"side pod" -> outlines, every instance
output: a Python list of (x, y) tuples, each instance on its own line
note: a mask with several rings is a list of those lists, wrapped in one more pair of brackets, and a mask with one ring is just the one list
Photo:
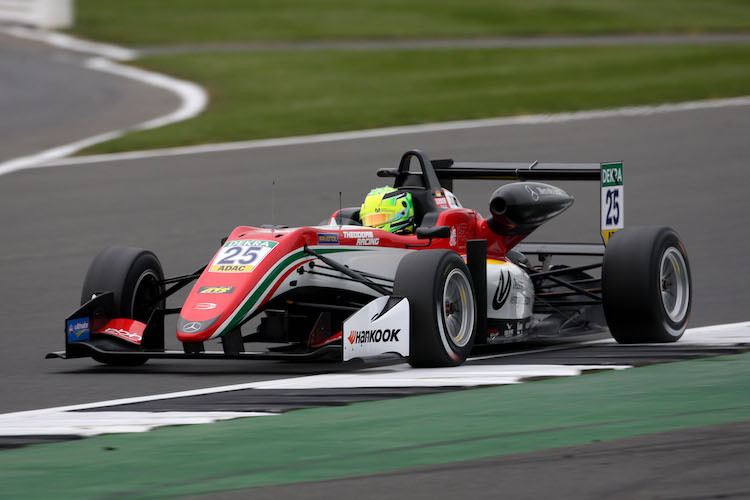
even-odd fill
[(517, 182), (503, 185), (492, 194), (490, 201), (490, 216), (488, 223), (492, 231), (500, 235), (528, 235), (545, 222), (566, 210), (574, 202), (573, 197), (561, 189), (551, 185), (537, 182)]

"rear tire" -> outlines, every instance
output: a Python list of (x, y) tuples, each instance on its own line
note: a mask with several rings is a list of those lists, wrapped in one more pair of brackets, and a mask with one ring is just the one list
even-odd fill
[(689, 318), (692, 300), (692, 286), (689, 262), (684, 246), (675, 231), (668, 227), (647, 226), (622, 229), (614, 234), (606, 247), (602, 270), (603, 306), (610, 331), (618, 343), (658, 343), (675, 342), (684, 334)]
[[(81, 298), (81, 304), (88, 302), (95, 293), (112, 291), (114, 296), (114, 308), (112, 312), (116, 317), (134, 319), (145, 324), (156, 307), (164, 307), (164, 300), (155, 305), (149, 305), (165, 289), (160, 283), (163, 279), (162, 267), (157, 257), (151, 252), (143, 249), (127, 247), (110, 247), (99, 253), (92, 262), (85, 277)], [(120, 366), (133, 366), (142, 365), (148, 360), (148, 356), (121, 356), (110, 354), (98, 354), (92, 356), (95, 360), (105, 364)]]
[(473, 346), (477, 321), (476, 299), (472, 281), (467, 266), (457, 253), (447, 250), (422, 250), (407, 254), (399, 264), (394, 285), (394, 295), (408, 298), (410, 306), (410, 349), (409, 364), (415, 367), (436, 367), (457, 366), (465, 361)]

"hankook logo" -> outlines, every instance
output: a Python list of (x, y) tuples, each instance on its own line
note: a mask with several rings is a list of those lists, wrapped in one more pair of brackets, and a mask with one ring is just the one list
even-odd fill
[(347, 338), (352, 345), (356, 343), (360, 344), (365, 343), (380, 342), (399, 341), (398, 336), (400, 329), (385, 329), (383, 330), (379, 329), (377, 330), (360, 330), (362, 331), (351, 330)]
[(201, 328), (201, 323), (199, 322), (190, 322), (183, 325), (182, 330), (185, 333), (193, 333), (198, 332)]

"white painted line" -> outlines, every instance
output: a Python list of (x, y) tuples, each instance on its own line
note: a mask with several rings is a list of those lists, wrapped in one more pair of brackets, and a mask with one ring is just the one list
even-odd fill
[[(314, 375), (267, 381), (238, 384), (160, 394), (117, 399), (113, 400), (18, 412), (12, 415), (33, 415), (61, 411), (69, 411), (90, 409), (175, 398), (211, 394), (256, 388), (278, 388), (273, 384), (285, 384), (290, 381), (301, 386), (309, 384), (304, 379), (323, 376)], [(691, 340), (688, 342), (681, 341), (673, 345), (729, 345), (750, 344), (750, 322), (718, 325), (687, 330), (684, 338)], [(357, 376), (361, 373), (372, 372), (418, 371), (402, 364), (365, 370), (358, 372), (334, 374), (343, 378)], [(502, 357), (526, 354), (531, 351), (520, 351), (512, 353), (504, 353), (492, 357)], [(607, 339), (590, 343), (611, 342)], [(486, 356), (470, 359), (488, 359)], [(453, 370), (453, 368), (443, 368), (439, 370)], [(575, 346), (590, 344), (586, 342)], [(474, 365), (463, 365), (474, 368)], [(323, 375), (327, 377), (335, 375)]]
[(399, 366), (343, 374), (339, 373), (281, 379), (141, 398), (132, 398), (96, 403), (5, 414), (0, 416), (0, 436), (43, 435), (70, 435), (89, 436), (106, 433), (143, 432), (159, 426), (205, 423), (228, 419), (273, 415), (277, 414), (262, 412), (153, 412), (121, 411), (77, 412), (73, 410), (109, 407), (137, 402), (247, 389), (306, 389), (410, 387), (464, 387), (517, 384), (530, 377), (549, 377), (576, 376), (587, 370), (619, 370), (631, 367), (627, 365), (498, 365), (463, 365), (458, 367), (433, 369), (403, 369)]
[(152, 129), (194, 117), (204, 110), (208, 102), (208, 97), (203, 88), (196, 84), (158, 73), (134, 67), (122, 65), (101, 57), (87, 59), (85, 66), (90, 69), (101, 71), (138, 81), (156, 87), (162, 88), (176, 93), (182, 101), (180, 108), (167, 115), (141, 123), (130, 128), (126, 131), (132, 131)]
[(67, 156), (87, 147), (98, 143), (117, 138), (123, 135), (124, 131), (113, 131), (94, 136), (61, 146), (42, 151), (38, 153), (9, 160), (0, 163), (0, 175), (2, 175), (17, 171), (38, 167), (40, 163), (51, 160)]
[(263, 416), (275, 416), (279, 414), (260, 412), (141, 412), (133, 411), (93, 412), (79, 412), (75, 413), (62, 411), (34, 416), (20, 416), (16, 414), (0, 415), (1, 436), (90, 436), (113, 433), (145, 432), (162, 426), (204, 424), (230, 419)]
[(61, 33), (21, 26), (0, 27), (0, 33), (2, 33), (20, 38), (36, 41), (64, 49), (79, 52), (87, 53), (109, 58), (109, 59), (125, 61), (132, 60), (138, 57), (137, 51), (113, 45), (85, 40)]
[[(11, 413), (5, 415), (31, 416), (66, 411), (87, 410), (106, 407), (146, 402), (166, 399), (170, 399), (211, 394), (249, 389), (268, 389), (281, 388), (281, 385), (292, 382), (300, 387), (310, 385), (305, 379), (316, 377), (329, 377), (329, 375), (314, 375), (267, 381), (237, 384), (160, 394), (155, 395), (124, 398), (106, 401), (80, 404)], [(355, 376), (360, 373), (369, 373), (382, 372), (419, 371), (411, 368), (406, 362), (400, 364), (363, 370), (359, 372), (345, 373), (330, 375), (344, 378)], [(513, 353), (508, 353), (497, 356), (525, 355), (528, 351), (520, 351)], [(453, 370), (456, 368), (443, 368), (442, 370)], [(317, 380), (327, 380), (318, 378)], [(0, 425), (0, 435), (2, 429)], [(277, 388), (276, 384), (280, 384)]]
[(211, 144), (129, 152), (59, 159), (35, 165), (37, 167), (56, 167), (131, 160), (243, 150), (335, 142), (412, 134), (416, 134), (506, 126), (534, 125), (560, 123), (618, 117), (635, 117), (689, 111), (704, 110), (731, 107), (750, 106), (750, 95), (736, 98), (708, 100), (650, 106), (625, 107), (612, 109), (553, 114), (529, 115), (497, 118), (436, 123), (323, 134)]
[(684, 344), (695, 345), (708, 345), (727, 346), (750, 343), (750, 322), (728, 324), (688, 329), (678, 343), (680, 345)]
[(407, 387), (465, 387), (519, 384), (526, 378), (579, 376), (583, 371), (604, 369), (619, 370), (633, 367), (628, 365), (471, 365), (464, 365), (448, 368), (428, 368), (401, 370), (381, 369), (377, 371), (361, 371), (345, 374), (329, 374), (276, 380), (258, 383), (255, 389), (311, 389)]
[[(684, 334), (678, 342), (674, 344), (666, 344), (677, 346), (730, 346), (744, 344), (750, 344), (750, 322), (741, 322), (737, 323), (717, 325), (687, 329)], [(596, 341), (596, 343), (617, 345), (615, 339), (605, 339)], [(655, 346), (655, 344), (628, 344), (631, 346)]]
[[(468, 363), (458, 367), (434, 369), (413, 369), (403, 364), (368, 369), (354, 372), (306, 376), (223, 386), (153, 395), (11, 413), (0, 415), (0, 435), (88, 435), (117, 432), (140, 432), (162, 425), (176, 425), (273, 414), (260, 412), (143, 412), (112, 411), (68, 413), (77, 410), (88, 410), (144, 402), (250, 389), (307, 389), (373, 387), (462, 387), (517, 384), (528, 378), (543, 377), (576, 376), (587, 370), (619, 370), (630, 368), (630, 365), (480, 365)], [(750, 322), (737, 323), (689, 329), (678, 345), (724, 346), (729, 345), (750, 344)], [(471, 358), (477, 360), (523, 355), (531, 353), (561, 350), (594, 344), (615, 343), (609, 340), (597, 340), (569, 345)]]
[[(137, 68), (119, 64), (105, 57), (94, 57), (86, 59), (83, 66), (87, 69), (109, 73), (173, 92), (179, 97), (181, 102), (178, 109), (166, 115), (140, 123), (130, 127), (103, 133), (67, 144), (49, 149), (30, 155), (13, 159), (0, 163), (0, 175), (36, 167), (46, 162), (65, 157), (92, 145), (120, 137), (130, 132), (151, 129), (188, 119), (197, 115), (205, 109), (208, 99), (206, 92), (199, 85), (165, 75)], [(107, 50), (100, 51), (106, 55), (110, 55)], [(47, 33), (51, 36), (60, 34), (54, 33)]]
[(468, 361), (475, 361), (499, 358), (522, 354), (530, 354), (544, 352), (574, 349), (582, 346), (605, 342), (609, 342), (608, 338), (603, 340), (588, 341), (560, 346), (536, 349), (537, 350), (527, 350), (520, 352), (504, 353), (481, 356), (472, 356), (468, 358)]

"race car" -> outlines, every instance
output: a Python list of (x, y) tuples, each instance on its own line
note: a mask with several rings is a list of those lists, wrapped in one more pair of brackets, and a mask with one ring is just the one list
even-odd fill
[[(126, 247), (108, 247), (95, 257), (84, 279), (80, 308), (65, 320), (65, 350), (47, 354), (48, 359), (88, 357), (110, 365), (139, 365), (152, 358), (225, 359), (306, 359), (326, 357), (342, 361), (393, 354), (404, 356), (413, 367), (459, 366), (477, 345), (608, 332), (620, 343), (677, 342), (689, 320), (692, 296), (690, 268), (685, 248), (675, 231), (666, 227), (624, 227), (624, 182), (622, 162), (589, 164), (457, 162), (449, 159), (432, 161), (420, 150), (408, 150), (395, 168), (381, 168), (376, 175), (393, 179), (393, 188), (413, 196), (415, 234), (398, 234), (362, 225), (358, 207), (338, 209), (324, 224), (294, 228), (276, 225), (235, 227), (207, 264), (191, 274), (165, 279), (159, 259), (149, 250)], [(522, 243), (535, 229), (566, 210), (575, 200), (563, 189), (540, 181), (599, 181), (601, 192), (601, 231), (604, 244)], [(454, 179), (504, 181), (491, 195), (487, 219), (477, 211), (462, 207), (452, 192)], [(176, 335), (183, 349), (165, 349), (165, 315), (177, 314)], [(180, 308), (167, 308), (165, 299), (194, 281), (193, 288)], [(551, 265), (559, 257), (593, 260), (587, 264)], [(207, 350), (210, 340), (222, 349)]]

